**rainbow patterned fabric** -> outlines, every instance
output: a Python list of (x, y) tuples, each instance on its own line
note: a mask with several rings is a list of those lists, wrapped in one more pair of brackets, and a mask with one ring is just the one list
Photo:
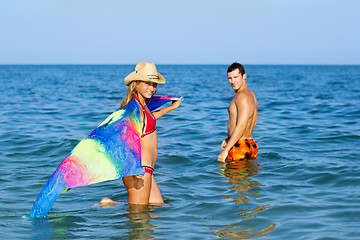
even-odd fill
[[(145, 172), (141, 167), (141, 152), (140, 137), (141, 133), (140, 118), (140, 108), (134, 98), (125, 108), (119, 109), (106, 118), (102, 123), (85, 138), (77, 144), (71, 152), (61, 163), (49, 179), (41, 191), (29, 215), (30, 218), (38, 218), (46, 216), (60, 194), (65, 191), (75, 187), (88, 185), (100, 182), (112, 180), (127, 176), (144, 174)], [(170, 101), (176, 100), (180, 100), (181, 96), (177, 95), (175, 96), (168, 96), (154, 97), (149, 101), (148, 106), (149, 110), (152, 111)]]

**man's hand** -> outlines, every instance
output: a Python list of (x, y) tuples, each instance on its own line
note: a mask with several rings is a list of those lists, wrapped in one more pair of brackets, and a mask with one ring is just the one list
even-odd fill
[(221, 149), (224, 149), (227, 144), (227, 139), (223, 140), (223, 141), (221, 145)]
[(228, 154), (228, 151), (224, 150), (218, 155), (218, 161), (221, 162), (225, 162), (226, 159)]

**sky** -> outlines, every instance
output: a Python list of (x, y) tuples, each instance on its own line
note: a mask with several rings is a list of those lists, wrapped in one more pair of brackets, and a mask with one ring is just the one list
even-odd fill
[(0, 64), (134, 64), (145, 61), (161, 64), (229, 64), (235, 61), (245, 64), (326, 64), (360, 65), (360, 33), (359, 29), (360, 17), (360, 1), (356, 0), (220, 0), (75, 0), (0, 0)]

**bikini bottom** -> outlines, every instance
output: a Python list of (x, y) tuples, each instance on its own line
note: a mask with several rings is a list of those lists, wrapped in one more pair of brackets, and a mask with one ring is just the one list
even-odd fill
[(154, 168), (150, 166), (144, 165), (142, 165), (142, 167), (146, 173), (148, 173), (152, 175), (154, 170)]

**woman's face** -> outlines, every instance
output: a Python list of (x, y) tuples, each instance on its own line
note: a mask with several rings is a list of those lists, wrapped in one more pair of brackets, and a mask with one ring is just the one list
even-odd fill
[(157, 83), (149, 82), (147, 82), (141, 81), (138, 86), (138, 93), (143, 96), (143, 97), (147, 99), (147, 98), (151, 98), (156, 92), (157, 87)]

